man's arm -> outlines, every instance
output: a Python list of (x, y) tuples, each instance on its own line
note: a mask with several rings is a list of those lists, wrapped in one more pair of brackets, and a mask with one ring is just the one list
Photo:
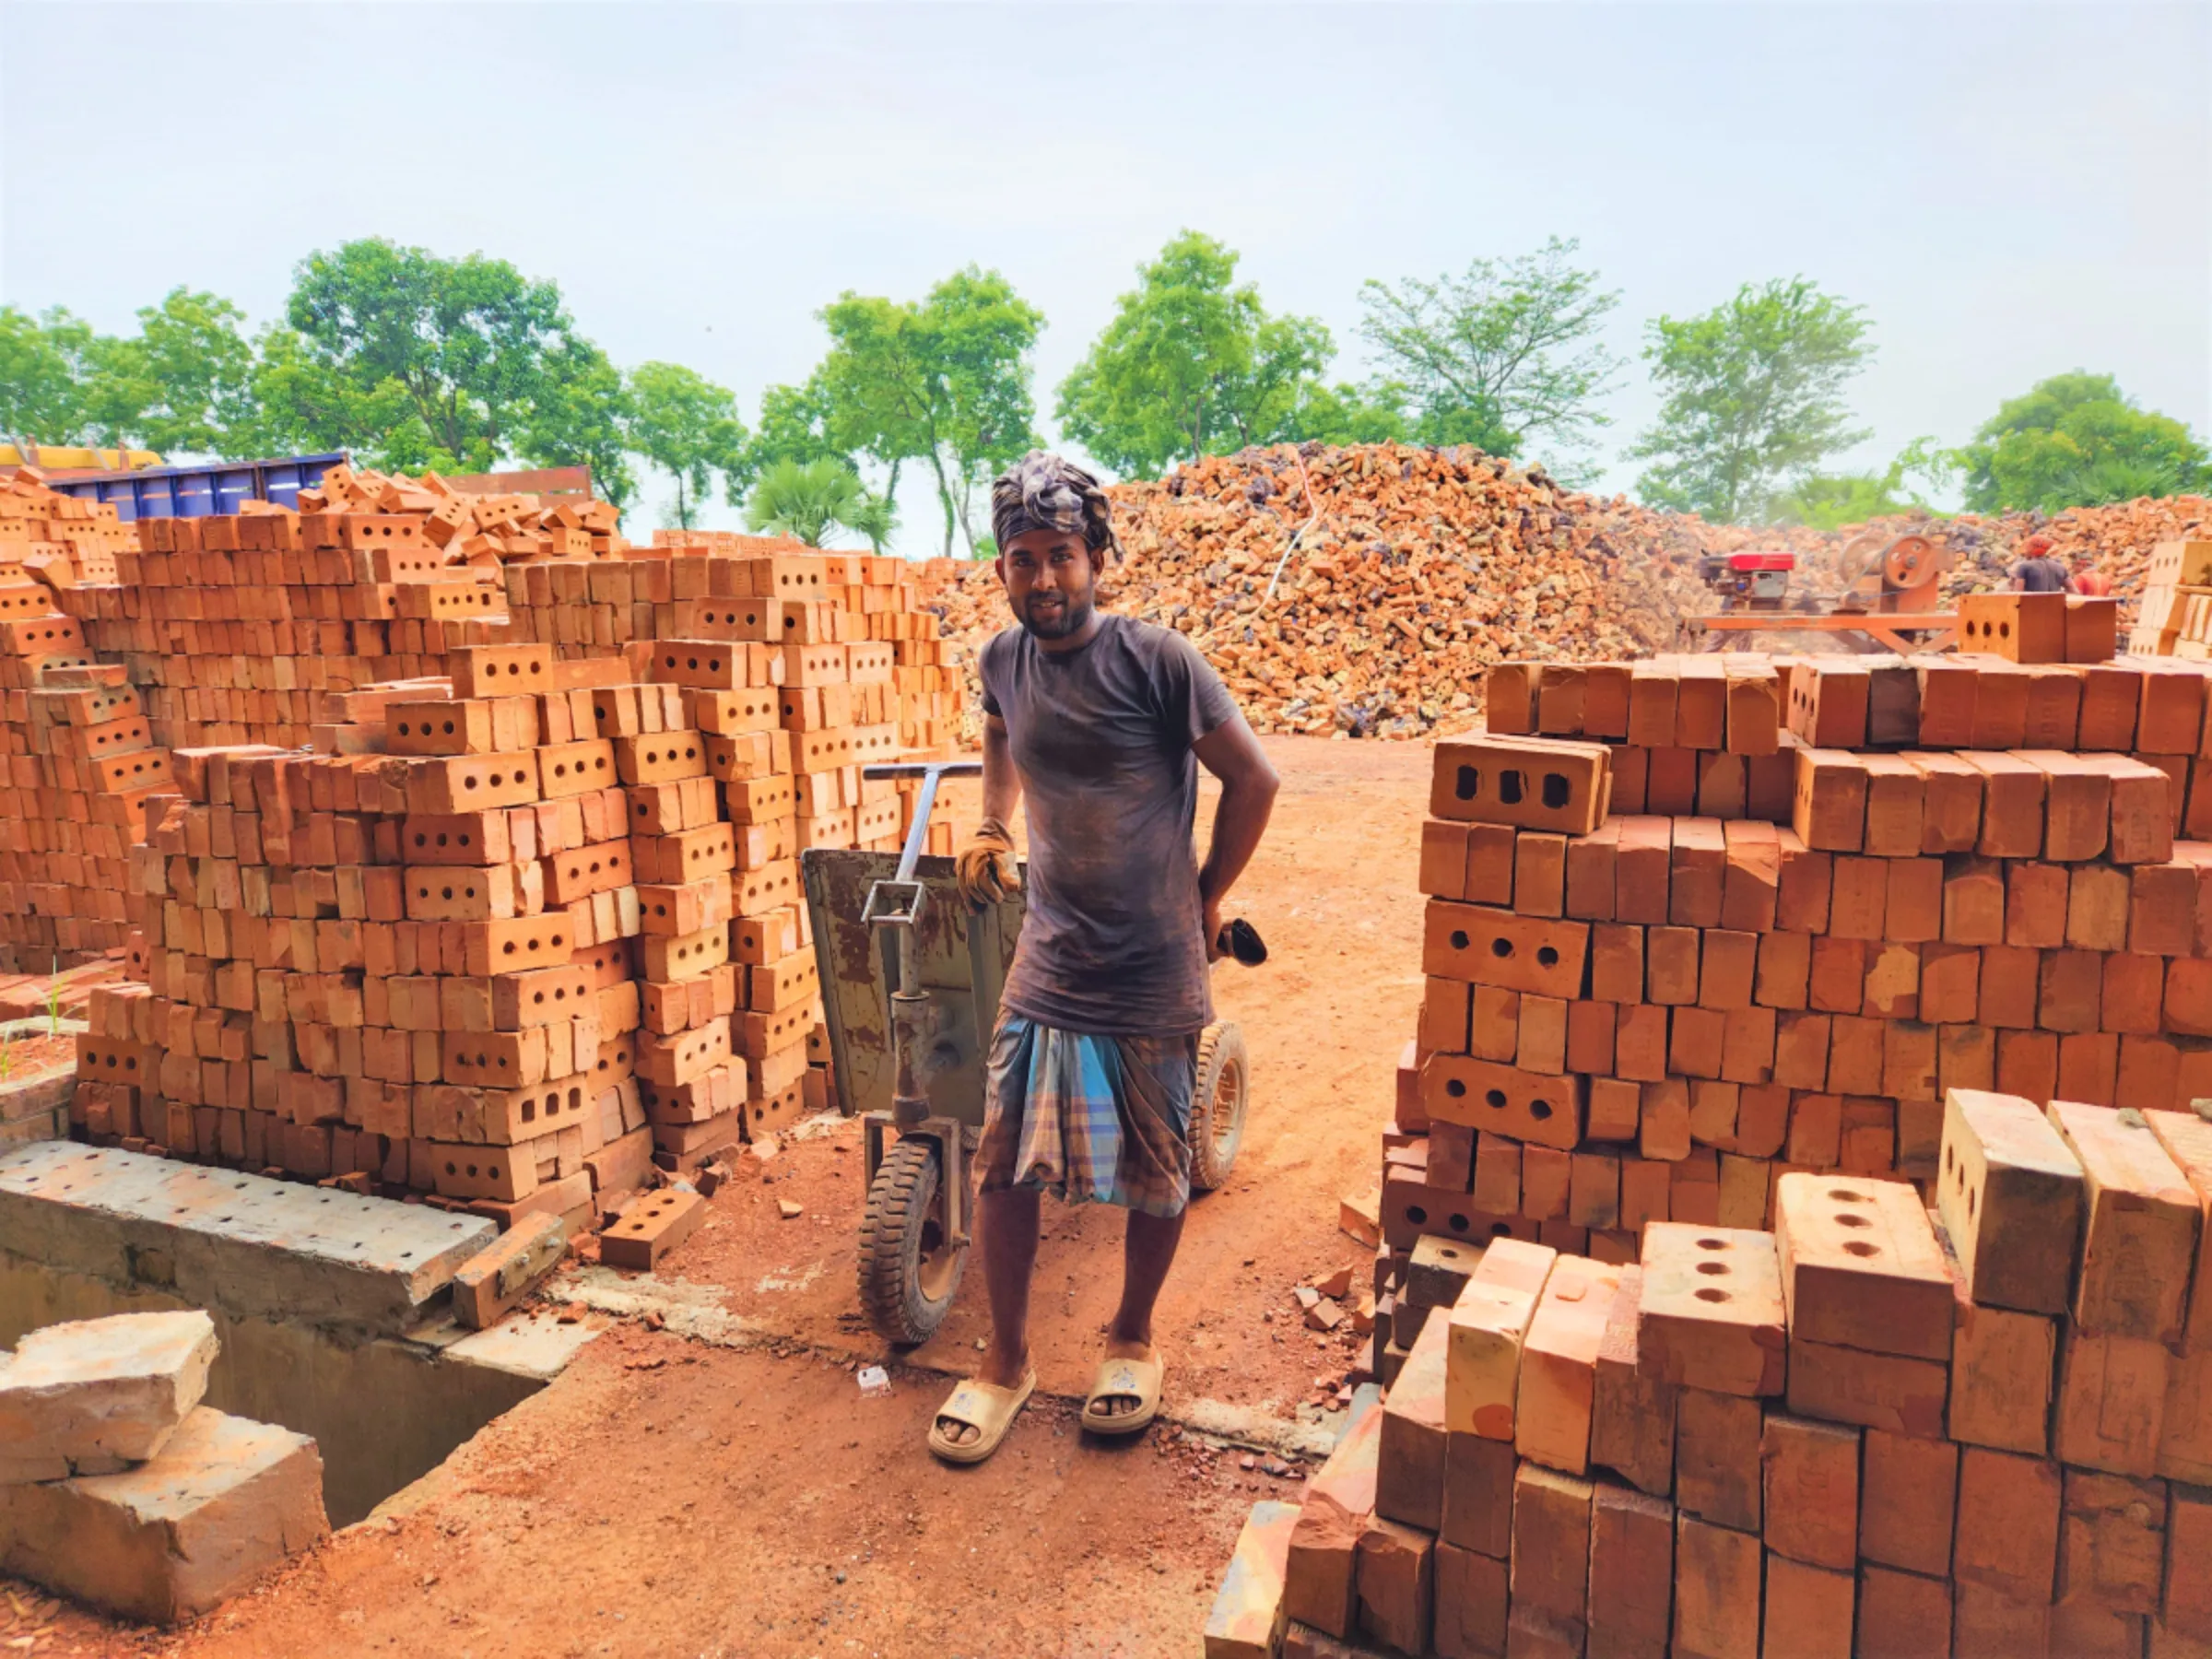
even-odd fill
[(955, 858), (956, 879), (963, 900), (976, 909), (999, 901), (1021, 887), (1008, 820), (1019, 798), (1019, 775), (1012, 761), (1007, 729), (999, 715), (986, 715), (984, 724), (982, 787), (983, 818), (974, 833), (957, 849)]
[(1221, 782), (1222, 792), (1214, 820), (1206, 859), (1200, 872), (1203, 925), (1209, 960), (1218, 959), (1222, 901), (1253, 855), (1267, 826), (1279, 784), (1279, 777), (1244, 719), (1238, 714), (1214, 729), (1193, 747), (1197, 759)]
[(998, 715), (986, 715), (983, 726), (982, 794), (982, 814), (985, 819), (1010, 830), (1010, 820), (1020, 795), (1019, 775), (1011, 759), (1009, 737), (1004, 720)]

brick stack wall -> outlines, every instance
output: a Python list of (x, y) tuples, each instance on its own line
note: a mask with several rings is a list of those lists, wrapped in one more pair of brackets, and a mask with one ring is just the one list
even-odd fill
[[(1372, 1371), (1387, 1392), (1354, 1423), (1298, 1507), (1255, 1511), (1206, 1634), (1209, 1656), (1365, 1654), (2094, 1655), (2197, 1659), (2212, 1641), (2212, 1132), (2194, 1104), (2212, 1093), (2212, 845), (2180, 838), (2206, 739), (2206, 675), (2173, 660), (2027, 665), (1973, 654), (1928, 668), (1971, 733), (2010, 735), (2025, 679), (2075, 712), (2002, 749), (1946, 746), (1924, 721), (1895, 748), (1869, 741), (1865, 665), (1731, 665), (1721, 688), (1763, 685), (1793, 770), (1790, 823), (1606, 812), (1623, 743), (1506, 734), (1439, 747), (1422, 865), (1428, 998), (1385, 1141)], [(1537, 723), (1549, 665), (1529, 678)]]
[(1773, 1230), (1654, 1222), (1632, 1265), (1601, 1263), (1508, 1236), (1475, 1247), (1426, 1239), (1407, 1264), (1423, 1300), (1409, 1356), (1381, 1405), (1361, 1406), (1298, 1508), (1263, 1504), (1248, 1526), (1206, 1633), (1208, 1659), (1344, 1659), (1344, 1655), (1684, 1654), (1735, 1659), (1959, 1654), (1963, 1659), (2200, 1659), (2212, 1641), (2212, 1263), (2206, 1260), (2212, 1132), (2194, 1112), (2134, 1112), (1956, 1089), (1947, 1102), (1936, 1214), (1909, 1183), (1799, 1171), (1779, 1182)]
[(145, 800), (168, 787), (167, 761), (121, 668), (98, 665), (76, 618), (62, 608), (77, 598), (79, 581), (113, 580), (115, 548), (129, 539), (110, 508), (55, 494), (27, 474), (0, 484), (0, 969), (41, 971), (124, 946), (131, 927), (125, 897), (129, 847), (143, 837)]
[[(411, 618), (452, 633), (432, 651), (351, 665), (408, 669), (408, 677), (314, 693), (247, 727), (283, 739), (303, 725), (318, 754), (233, 743), (180, 748), (177, 785), (135, 868), (146, 983), (101, 999), (81, 1049), (82, 1133), (186, 1156), (377, 1190), (418, 1190), (508, 1219), (535, 1208), (605, 1210), (650, 1175), (690, 1170), (830, 1101), (819, 989), (796, 859), (806, 847), (898, 847), (912, 794), (861, 769), (904, 756), (903, 735), (937, 735), (942, 697), (898, 658), (935, 620), (913, 616), (897, 562), (818, 554), (741, 555), (620, 549), (508, 565), (523, 626)], [(500, 594), (429, 539), (419, 513), (243, 517), (201, 541), (273, 535), (377, 538), (377, 547), (320, 548), (331, 594), (420, 609)], [(530, 603), (618, 571), (646, 594), (697, 589), (709, 602), (647, 601), (645, 623), (739, 629), (718, 613), (773, 613), (769, 638), (634, 638), (623, 646), (463, 645), (462, 637), (533, 632), (559, 612)], [(541, 993), (588, 1013), (534, 1019)], [(508, 933), (548, 959), (507, 960)]]
[[(1944, 1088), (1997, 1088), (2030, 1098), (2183, 1108), (2212, 1088), (2212, 842), (2197, 840), (2207, 680), (2194, 665), (2125, 659), (2077, 667), (2007, 665), (1968, 656), (1918, 671), (1971, 698), (1985, 688), (2018, 709), (2022, 678), (2074, 688), (2073, 712), (2000, 749), (1936, 747), (1940, 732), (1924, 724), (1915, 747), (1874, 749), (1865, 731), (1865, 669), (1772, 663), (1773, 695), (1821, 742), (1792, 741), (1792, 822), (1635, 813), (1568, 818), (1532, 802), (1518, 826), (1458, 793), (1463, 779), (1545, 740), (1504, 737), (1441, 747), (1419, 879), (1430, 895), (1422, 1025), (1401, 1074), (1403, 1144), (1388, 1151), (1382, 1224), (1401, 1247), (1423, 1230), (1474, 1235), (1502, 1221), (1563, 1249), (1632, 1260), (1637, 1232), (1652, 1218), (1770, 1225), (1773, 1181), (1793, 1167), (1923, 1179), (1932, 1174)], [(1555, 743), (1559, 766), (1610, 770), (1625, 746)]]
[[(661, 531), (653, 547), (631, 547), (615, 562), (585, 567), (559, 562), (509, 568), (505, 576), (508, 606), (517, 637), (553, 644), (566, 656), (590, 654), (641, 641), (707, 639), (754, 643), (881, 643), (889, 645), (900, 749), (940, 755), (956, 742), (964, 693), (936, 616), (921, 608), (912, 566), (904, 559), (853, 553), (824, 553), (792, 541), (724, 533)], [(777, 592), (754, 594), (745, 572), (760, 559), (797, 560)]]
[(124, 663), (146, 707), (157, 742), (171, 748), (262, 743), (301, 747), (312, 741), (324, 695), (381, 682), (444, 673), (449, 651), (499, 637), (489, 629), (505, 617), (494, 570), (457, 564), (426, 536), (429, 515), (369, 510), (141, 521), (142, 551), (118, 556), (120, 585), (79, 588), (65, 597), (90, 645), (105, 660)]

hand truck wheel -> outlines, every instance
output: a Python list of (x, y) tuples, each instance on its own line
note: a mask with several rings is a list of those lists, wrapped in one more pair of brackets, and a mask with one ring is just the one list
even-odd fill
[(869, 1191), (859, 1240), (858, 1276), (860, 1299), (874, 1330), (890, 1343), (912, 1346), (925, 1342), (935, 1333), (952, 1304), (964, 1267), (966, 1245), (945, 1237), (938, 1197), (944, 1161), (934, 1139), (918, 1134), (903, 1138), (887, 1149)]
[(1201, 1034), (1187, 1138), (1192, 1153), (1192, 1187), (1194, 1192), (1213, 1191), (1227, 1182), (1240, 1147), (1249, 1097), (1249, 1065), (1246, 1046), (1239, 1027), (1231, 1021), (1211, 1025)]

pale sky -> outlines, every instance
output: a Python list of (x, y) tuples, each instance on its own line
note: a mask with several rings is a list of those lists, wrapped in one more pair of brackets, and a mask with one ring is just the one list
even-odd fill
[[(1744, 281), (1800, 274), (1869, 309), (1880, 356), (1852, 393), (1873, 439), (1846, 461), (1877, 466), (1918, 433), (1954, 442), (2040, 377), (2077, 368), (2113, 372), (2138, 400), (2212, 433), (2212, 4), (1493, 4), (1271, 6), (51, 4), (0, 0), (0, 300), (38, 310), (59, 302), (111, 331), (176, 284), (216, 290), (262, 322), (280, 313), (294, 263), (310, 251), (376, 233), (453, 255), (477, 249), (558, 282), (579, 325), (620, 364), (671, 359), (732, 387), (749, 423), (765, 384), (804, 378), (825, 346), (815, 311), (843, 288), (911, 299), (967, 261), (1000, 269), (1050, 320), (1036, 359), (1040, 415), (1146, 259), (1185, 226), (1226, 240), (1270, 307), (1320, 316), (1337, 337), (1336, 378), (1360, 376), (1360, 280), (1434, 274), (1569, 235), (1622, 298), (1607, 343), (1632, 359), (1647, 318), (1710, 309)], [(1605, 485), (1629, 488), (1637, 467), (1618, 458), (1655, 406), (1634, 362), (1610, 403)], [(934, 504), (905, 491), (904, 551), (934, 551)]]

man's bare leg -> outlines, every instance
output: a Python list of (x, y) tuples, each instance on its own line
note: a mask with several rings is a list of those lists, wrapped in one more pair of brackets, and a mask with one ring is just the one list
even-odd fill
[[(1027, 1323), (1031, 1282), (1040, 1233), (1040, 1194), (1036, 1190), (1007, 1189), (981, 1193), (977, 1206), (977, 1228), (993, 1325), (991, 1342), (977, 1371), (977, 1381), (1003, 1388), (1018, 1387), (1030, 1366)], [(939, 1418), (946, 1439), (956, 1444), (970, 1444), (979, 1437), (974, 1427)]]
[[(1131, 1210), (1127, 1217), (1124, 1247), (1124, 1278), (1121, 1303), (1107, 1334), (1106, 1356), (1112, 1359), (1151, 1359), (1152, 1319), (1155, 1305), (1178, 1249), (1184, 1212), (1164, 1218)], [(1140, 1403), (1132, 1395), (1111, 1394), (1100, 1397), (1098, 1409), (1106, 1416), (1120, 1416), (1134, 1412)]]

